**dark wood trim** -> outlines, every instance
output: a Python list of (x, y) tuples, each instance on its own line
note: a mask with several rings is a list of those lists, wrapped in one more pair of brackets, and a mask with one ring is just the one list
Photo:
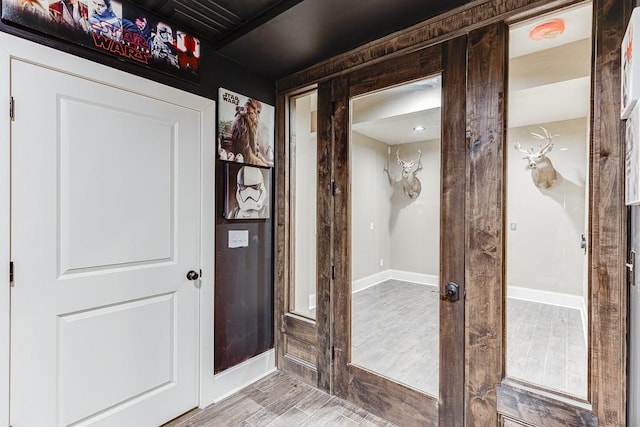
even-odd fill
[[(440, 289), (443, 293), (447, 282), (455, 282), (460, 288), (460, 294), (465, 295), (465, 217), (466, 155), (466, 37), (462, 36), (444, 43), (443, 61), (444, 65), (443, 78), (442, 122), (447, 125), (443, 126), (441, 149), (441, 211), (447, 214), (441, 215), (440, 224), (441, 233), (448, 230), (446, 239), (440, 238)], [(453, 303), (445, 302), (440, 305), (440, 346), (447, 351), (440, 351), (440, 378), (446, 379), (440, 386), (439, 424), (452, 427), (464, 425), (464, 371), (465, 345), (464, 335), (465, 327), (465, 298)]]
[(592, 427), (598, 426), (598, 421), (592, 411), (582, 407), (560, 402), (559, 400), (506, 384), (500, 384), (497, 389), (499, 413), (517, 420), (526, 420), (527, 424), (542, 427), (564, 425)]
[(544, 10), (555, 8), (559, 4), (575, 3), (575, 1), (519, 0), (476, 0), (452, 11), (443, 14), (401, 31), (395, 33), (319, 63), (301, 71), (280, 79), (277, 83), (278, 93), (284, 93), (303, 86), (343, 74), (365, 66), (369, 66), (379, 61), (401, 56), (411, 52), (467, 33), (481, 27), (507, 19), (526, 9), (537, 8)]
[(351, 323), (351, 228), (348, 204), (350, 200), (349, 161), (349, 151), (348, 147), (349, 135), (348, 113), (349, 109), (348, 89), (349, 81), (345, 77), (332, 80), (333, 138), (333, 175), (335, 183), (335, 189), (333, 217), (333, 245), (332, 249), (335, 268), (334, 293), (332, 302), (334, 359), (333, 366), (333, 391), (337, 396), (347, 399), (349, 386), (349, 373), (346, 367), (350, 359)]
[(350, 85), (349, 88), (349, 96), (354, 97), (394, 85), (417, 79), (426, 77), (430, 74), (435, 74), (441, 72), (442, 68), (442, 53), (443, 49), (442, 44), (434, 46), (417, 51), (399, 58), (391, 58), (370, 67), (358, 69), (349, 74)]
[[(275, 216), (276, 244), (275, 264), (276, 274), (275, 304), (276, 358), (276, 366), (280, 369), (297, 378), (312, 385), (317, 387), (318, 377), (317, 363), (318, 351), (318, 334), (316, 322), (310, 319), (289, 313), (289, 304), (291, 292), (291, 286), (294, 280), (294, 253), (291, 232), (294, 226), (292, 216), (293, 208), (290, 204), (290, 196), (294, 190), (292, 179), (294, 171), (290, 169), (291, 160), (295, 154), (290, 151), (287, 118), (289, 114), (288, 96), (277, 96), (277, 107), (282, 113), (277, 116), (277, 133), (281, 142), (277, 145), (276, 182), (276, 212)], [(294, 352), (290, 353), (290, 342)]]
[(297, 339), (317, 346), (317, 335), (316, 322), (302, 317), (286, 313), (283, 317), (282, 327), (288, 335), (292, 335)]
[(317, 249), (316, 320), (317, 326), (316, 330), (318, 343), (317, 354), (318, 387), (327, 392), (331, 391), (332, 371), (332, 322), (331, 303), (333, 283), (332, 278), (332, 234), (333, 198), (331, 193), (333, 144), (332, 139), (331, 94), (331, 86), (329, 82), (323, 82), (318, 86), (317, 125), (318, 193), (317, 212)]
[(627, 299), (625, 261), (626, 257), (626, 211), (624, 203), (624, 132), (620, 114), (620, 45), (630, 13), (630, 1), (594, 0), (594, 52), (592, 121), (590, 219), (591, 228), (590, 257), (590, 322), (590, 397), (600, 426), (620, 426), (626, 422), (626, 363)]
[[(378, 415), (399, 425), (438, 425), (438, 399), (350, 364), (351, 324), (351, 217), (350, 171), (349, 106), (351, 97), (435, 75), (443, 71), (443, 45), (441, 44), (403, 56), (378, 63), (371, 67), (359, 69), (332, 80), (335, 110), (334, 119), (334, 176), (337, 191), (334, 200), (334, 260), (336, 268), (334, 299), (334, 342), (336, 358), (334, 364), (334, 393), (367, 409)], [(462, 99), (451, 105), (462, 109), (449, 110), (454, 128), (448, 138), (465, 134), (464, 93), (452, 92), (451, 96), (459, 95)], [(465, 82), (464, 57), (464, 38), (452, 43), (452, 48), (456, 50), (455, 60), (463, 59), (454, 73), (447, 77), (452, 79), (451, 84)], [(464, 183), (464, 152), (464, 145), (456, 147), (445, 147), (451, 155), (460, 154), (456, 168), (459, 174), (454, 184)], [(456, 190), (461, 192), (457, 195), (461, 203), (459, 224), (463, 223), (464, 191), (458, 186), (450, 189), (450, 196)], [(464, 280), (463, 259), (458, 252), (458, 267), (462, 272), (457, 280)], [(463, 357), (452, 361), (457, 362), (459, 371), (463, 371)], [(462, 409), (463, 402), (461, 398), (457, 405), (451, 404), (459, 413)], [(446, 324), (453, 323), (453, 319), (446, 319)], [(462, 385), (462, 375), (459, 379), (460, 390)], [(463, 239), (457, 249), (465, 245)], [(459, 304), (458, 313), (464, 315)], [(441, 378), (441, 383), (449, 380)], [(464, 238), (463, 231), (460, 238)]]
[(349, 389), (349, 400), (361, 407), (375, 414), (379, 414), (388, 420), (400, 426), (438, 426), (438, 400), (428, 396), (416, 390), (398, 383), (390, 382), (381, 376), (350, 364), (349, 368), (351, 381)]
[(467, 103), (467, 128), (469, 144), (466, 209), (466, 272), (465, 276), (466, 292), (466, 357), (465, 376), (467, 385), (466, 398), (466, 422), (472, 425), (497, 425), (496, 398), (496, 387), (502, 378), (503, 330), (503, 319), (504, 297), (503, 293), (504, 249), (503, 219), (504, 215), (503, 172), (503, 149), (505, 128), (504, 113), (504, 96), (506, 73), (506, 50), (507, 30), (504, 24), (497, 23), (469, 33), (468, 40)]
[[(291, 89), (323, 81), (330, 82), (335, 108), (333, 136), (336, 146), (332, 164), (337, 193), (334, 199), (332, 249), (336, 271), (331, 317), (335, 330), (347, 330), (344, 323), (350, 320), (350, 295), (337, 289), (350, 289), (350, 248), (348, 151), (338, 147), (348, 143), (347, 113), (350, 82), (362, 87), (351, 92), (366, 92), (371, 82), (357, 82), (349, 79), (358, 70), (383, 61), (391, 74), (405, 71), (392, 65), (394, 60), (444, 40), (467, 34), (468, 73), (466, 97), (468, 148), (465, 213), (466, 225), (465, 283), (466, 287), (465, 330), (465, 423), (472, 425), (535, 425), (526, 419), (527, 405), (538, 404), (538, 392), (524, 399), (525, 387), (500, 385), (503, 376), (504, 240), (504, 152), (504, 108), (506, 36), (505, 20), (513, 21), (562, 6), (578, 3), (574, 0), (535, 1), (531, 0), (488, 0), (473, 2), (462, 8), (323, 62), (279, 81), (277, 90), (283, 94)], [(626, 343), (627, 319), (624, 263), (626, 258), (626, 214), (623, 201), (624, 135), (619, 115), (620, 44), (632, 3), (621, 0), (594, 0), (594, 55), (591, 121), (589, 275), (590, 286), (589, 401), (599, 426), (624, 426), (626, 414)], [(278, 211), (276, 216), (277, 270), (277, 293), (279, 308), (288, 249), (281, 241), (288, 231), (281, 221), (286, 219), (285, 172), (278, 170)], [(334, 393), (348, 399), (351, 369), (339, 369), (348, 365), (350, 336), (335, 333)], [(278, 97), (278, 165), (287, 165), (284, 149), (284, 103)], [(550, 393), (549, 403), (565, 411), (575, 406)], [(518, 399), (518, 410), (512, 413), (508, 401)], [(281, 318), (276, 318), (278, 332)], [(283, 357), (278, 353), (279, 367)]]
[(276, 363), (277, 368), (282, 368), (285, 349), (284, 332), (281, 326), (282, 319), (286, 311), (288, 286), (289, 252), (288, 235), (289, 237), (288, 204), (288, 150), (286, 140), (288, 142), (286, 121), (288, 109), (287, 98), (283, 95), (279, 95), (276, 101), (277, 120), (276, 127), (276, 134), (279, 142), (276, 146), (275, 182), (276, 206), (274, 218), (274, 226), (275, 234), (274, 238), (275, 246), (274, 262), (275, 266), (275, 287), (274, 291), (275, 315), (275, 323), (274, 327), (275, 335)]

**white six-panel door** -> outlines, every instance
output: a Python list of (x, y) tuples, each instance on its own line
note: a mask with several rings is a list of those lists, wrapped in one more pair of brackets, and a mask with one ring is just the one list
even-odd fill
[(11, 257), (15, 264), (15, 281), (11, 293), (11, 423), (15, 426), (83, 425), (154, 426), (168, 420), (198, 405), (198, 283), (186, 280), (188, 270), (199, 270), (200, 195), (200, 116), (197, 111), (14, 59), (11, 63), (11, 89), (16, 105), (15, 119), (11, 125)]

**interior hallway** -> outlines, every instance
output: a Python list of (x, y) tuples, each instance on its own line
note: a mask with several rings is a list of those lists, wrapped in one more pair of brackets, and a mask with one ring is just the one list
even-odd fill
[(204, 409), (196, 409), (164, 425), (163, 427), (244, 427), (280, 426), (284, 427), (307, 426), (336, 426), (343, 427), (366, 426), (392, 427), (395, 425), (337, 397), (330, 395), (297, 380), (277, 370), (273, 373), (224, 400)]

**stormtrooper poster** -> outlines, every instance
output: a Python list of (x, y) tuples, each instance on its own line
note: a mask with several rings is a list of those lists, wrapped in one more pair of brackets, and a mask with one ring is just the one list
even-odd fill
[(229, 220), (252, 219), (266, 219), (270, 217), (270, 177), (271, 169), (255, 167), (234, 163), (226, 163), (226, 188), (224, 217)]
[(118, 58), (193, 81), (199, 81), (200, 47), (200, 40), (152, 14), (125, 0), (2, 0), (2, 19), (46, 34), (109, 54)]
[(219, 88), (218, 115), (218, 157), (223, 160), (265, 167), (272, 167), (274, 163), (274, 144), (275, 108), (252, 98), (225, 89)]

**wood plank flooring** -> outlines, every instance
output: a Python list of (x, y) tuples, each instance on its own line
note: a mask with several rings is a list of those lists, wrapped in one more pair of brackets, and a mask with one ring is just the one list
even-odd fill
[(587, 353), (580, 310), (527, 301), (508, 299), (507, 306), (507, 372), (508, 376), (587, 399)]
[(224, 400), (204, 409), (196, 409), (164, 425), (163, 427), (288, 427), (303, 426), (372, 427), (394, 427), (394, 425), (348, 402), (320, 391), (281, 372), (277, 371)]
[(355, 293), (352, 298), (352, 363), (434, 396), (438, 396), (439, 334), (439, 295), (437, 287), (395, 280), (389, 280)]
[[(395, 280), (388, 280), (353, 294), (352, 362), (379, 374), (432, 395), (438, 396), (439, 302), (437, 287)], [(580, 312), (575, 309), (508, 298), (507, 305), (507, 370), (508, 375), (534, 384), (580, 397), (586, 397), (587, 365), (586, 349)]]
[[(353, 360), (356, 364), (433, 395), (438, 395), (438, 351), (439, 347), (438, 294), (435, 287), (394, 280), (390, 280), (353, 294)], [(174, 427), (344, 426), (392, 426), (394, 425), (350, 403), (321, 391), (278, 371), (251, 385), (223, 401), (206, 408), (192, 411), (163, 426)], [(578, 396), (586, 395), (586, 348), (579, 310), (511, 299), (507, 303), (507, 371), (510, 376)]]

